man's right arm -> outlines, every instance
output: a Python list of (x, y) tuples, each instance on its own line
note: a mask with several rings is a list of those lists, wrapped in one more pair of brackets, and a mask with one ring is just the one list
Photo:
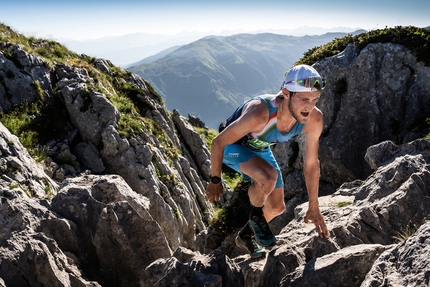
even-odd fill
[[(248, 133), (262, 129), (267, 121), (268, 113), (267, 107), (260, 101), (256, 101), (249, 104), (244, 110), (241, 116), (227, 127), (213, 139), (211, 153), (211, 176), (221, 177), (223, 155), (225, 146), (233, 143), (237, 141)], [(205, 192), (208, 196), (209, 202), (218, 201), (223, 190), (222, 183), (214, 184), (210, 182)]]

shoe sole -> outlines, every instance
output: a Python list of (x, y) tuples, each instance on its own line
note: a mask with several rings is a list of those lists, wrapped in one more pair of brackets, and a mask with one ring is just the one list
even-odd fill
[(251, 258), (255, 259), (256, 258), (265, 257), (266, 253), (266, 251), (262, 252), (261, 255), (254, 255), (250, 254), (248, 249), (248, 248), (239, 242), (238, 237), (235, 238), (235, 243), (238, 248), (239, 246), (239, 248), (244, 250), (247, 251), (248, 255), (249, 253), (251, 257)]
[(265, 244), (261, 242), (260, 241), (256, 235), (256, 233), (252, 225), (250, 223), (249, 225), (255, 236), (255, 241), (260, 245), (264, 247), (271, 247), (275, 245), (277, 240), (276, 239), (276, 238), (273, 234), (274, 240), (273, 242), (269, 244)]

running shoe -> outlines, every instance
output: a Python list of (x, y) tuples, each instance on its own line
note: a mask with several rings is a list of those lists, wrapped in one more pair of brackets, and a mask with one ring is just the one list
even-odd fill
[(243, 239), (241, 238), (239, 234), (235, 237), (235, 242), (238, 247), (250, 253), (251, 257), (251, 258), (255, 258), (264, 257), (266, 253), (266, 252), (265, 248), (257, 244), (255, 240), (249, 235), (245, 235)]
[(260, 245), (267, 247), (273, 246), (276, 242), (276, 239), (271, 230), (267, 222), (264, 217), (265, 216), (260, 217), (254, 216), (249, 220), (249, 225), (250, 227), (254, 233), (255, 237), (255, 241)]

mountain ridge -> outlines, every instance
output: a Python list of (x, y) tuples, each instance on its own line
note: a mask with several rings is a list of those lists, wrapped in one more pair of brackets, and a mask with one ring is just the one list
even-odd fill
[[(185, 30), (177, 34), (134, 33), (116, 36), (112, 36), (93, 39), (84, 39), (78, 40), (62, 38), (56, 40), (65, 45), (75, 52), (80, 53), (87, 54), (94, 57), (109, 59), (113, 63), (122, 67), (125, 67), (137, 62), (144, 58), (152, 56), (164, 50), (176, 45), (185, 45), (202, 38), (212, 35), (228, 36), (246, 32), (243, 30), (226, 30), (218, 32), (214, 31), (201, 32), (197, 31), (187, 31)], [(247, 33), (261, 33), (266, 32), (296, 36), (302, 36), (308, 34), (314, 34), (316, 35), (336, 31), (348, 33), (361, 28), (337, 27), (328, 29), (316, 27), (308, 27), (304, 26), (296, 29), (287, 30), (283, 29), (249, 32)]]
[[(344, 37), (347, 33), (327, 33), (323, 35), (313, 36), (308, 35), (299, 37), (269, 33), (253, 34), (244, 33), (230, 36), (209, 36), (183, 46), (155, 61), (135, 66), (128, 67), (129, 70), (148, 80), (151, 84), (163, 98), (169, 110), (177, 109), (183, 114), (192, 114), (198, 116), (211, 128), (217, 128), (218, 124), (233, 111), (244, 99), (264, 93), (276, 93), (281, 85), (284, 73), (309, 49), (331, 41), (338, 37)], [(353, 33), (357, 34), (363, 32), (360, 30)], [(216, 107), (208, 110), (204, 107)]]

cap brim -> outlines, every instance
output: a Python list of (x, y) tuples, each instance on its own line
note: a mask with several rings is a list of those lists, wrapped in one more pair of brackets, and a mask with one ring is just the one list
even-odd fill
[(307, 88), (305, 87), (292, 84), (284, 84), (284, 86), (282, 86), (288, 90), (288, 91), (293, 92), (311, 92), (315, 90), (317, 90), (312, 88)]

